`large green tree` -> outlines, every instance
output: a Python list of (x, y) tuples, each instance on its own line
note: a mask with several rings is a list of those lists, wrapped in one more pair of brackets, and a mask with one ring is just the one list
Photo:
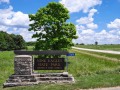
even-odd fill
[(31, 14), (29, 15), (30, 21), (33, 21), (32, 25), (31, 23), (30, 26), (29, 31), (32, 31), (37, 32), (31, 37), (36, 38), (37, 38), (37, 41), (35, 47), (36, 50), (66, 50), (70, 48), (70, 47), (74, 45), (72, 41), (72, 40), (77, 38), (76, 34), (76, 30), (75, 25), (71, 23), (67, 23), (66, 21), (70, 18), (69, 13), (69, 12), (63, 5), (59, 3), (52, 2), (50, 3), (45, 7), (39, 9), (36, 14)]

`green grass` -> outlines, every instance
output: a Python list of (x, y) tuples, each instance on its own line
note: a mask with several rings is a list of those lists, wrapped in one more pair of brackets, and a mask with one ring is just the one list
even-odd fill
[(85, 89), (90, 88), (107, 87), (116, 86), (120, 86), (120, 62), (109, 61), (104, 59), (94, 57), (94, 56), (87, 55), (83, 53), (76, 52), (77, 51), (70, 50), (70, 52), (74, 52), (76, 53), (76, 56), (74, 57), (69, 57), (69, 62), (70, 62), (68, 70), (70, 74), (72, 74), (75, 78), (76, 82), (73, 84), (43, 84), (27, 86), (17, 87), (7, 88), (3, 89), (2, 86), (5, 81), (6, 80), (7, 80), (10, 75), (13, 74), (14, 68), (14, 64), (13, 66), (14, 60), (14, 55), (12, 51), (0, 52), (0, 86), (0, 90), (40, 90), (38, 89), (43, 90), (76, 90), (82, 88), (82, 89), (85, 88)]
[[(13, 74), (14, 68), (13, 64), (14, 62), (14, 55), (12, 51), (3, 51), (5, 52), (0, 52), (0, 86), (4, 83), (2, 82), (6, 82), (5, 81), (8, 77), (9, 75)], [(0, 88), (0, 90), (1, 90), (1, 89)]]
[(109, 50), (120, 51), (120, 45), (75, 45), (75, 47), (86, 48), (92, 49), (105, 50)]
[(27, 46), (27, 50), (31, 51), (35, 48), (33, 46)]
[(94, 54), (102, 56), (112, 58), (116, 58), (114, 59), (120, 60), (120, 55), (118, 54), (111, 54), (107, 53), (97, 52), (91, 51), (79, 50), (81, 52), (86, 52), (92, 54)]
[(111, 72), (116, 72), (117, 69), (120, 69), (120, 62), (115, 62), (106, 60), (99, 58), (97, 58), (93, 56), (87, 55), (83, 53), (84, 54), (77, 52), (73, 51), (71, 51), (76, 53), (76, 57), (70, 57), (69, 60), (70, 58), (70, 63), (72, 63), (68, 66), (70, 67), (69, 70), (70, 73), (74, 73), (72, 74), (77, 77), (83, 75), (90, 75), (98, 73)]

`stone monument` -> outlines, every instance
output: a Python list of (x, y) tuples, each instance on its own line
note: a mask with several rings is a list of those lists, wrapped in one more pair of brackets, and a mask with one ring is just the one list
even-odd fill
[[(74, 77), (71, 75), (67, 73), (69, 72), (57, 73), (35, 73), (34, 70), (34, 59), (30, 54), (32, 53), (28, 51), (29, 52), (21, 53), (23, 51), (19, 51), (21, 52), (16, 54), (20, 54), (21, 55), (16, 55), (14, 59), (14, 74), (11, 75), (7, 81), (6, 79), (6, 81), (3, 85), (3, 87), (7, 87), (20, 86), (24, 86), (36, 84), (43, 83), (74, 83)], [(32, 54), (38, 54), (38, 50), (37, 52), (33, 52)], [(39, 52), (39, 54), (44, 54), (44, 52)], [(49, 51), (50, 54), (54, 53), (52, 52), (54, 51)], [(61, 53), (57, 51), (58, 52), (54, 52), (57, 54)], [(48, 55), (48, 52), (47, 53)]]

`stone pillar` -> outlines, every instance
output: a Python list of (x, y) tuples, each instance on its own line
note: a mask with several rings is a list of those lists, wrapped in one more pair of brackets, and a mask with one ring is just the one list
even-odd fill
[(27, 55), (17, 55), (16, 57), (15, 55), (14, 64), (14, 74), (17, 75), (31, 75), (33, 71), (33, 66), (32, 62), (33, 64), (32, 57), (33, 56)]

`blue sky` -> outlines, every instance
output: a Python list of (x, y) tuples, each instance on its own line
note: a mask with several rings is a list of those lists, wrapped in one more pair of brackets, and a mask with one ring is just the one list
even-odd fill
[(31, 37), (34, 32), (30, 32), (28, 31), (30, 20), (29, 22), (28, 14), (35, 14), (39, 8), (44, 7), (50, 2), (59, 2), (63, 4), (70, 12), (70, 19), (67, 21), (75, 24), (77, 32), (77, 35), (80, 37), (76, 40), (73, 40), (74, 43), (81, 43), (90, 44), (94, 44), (95, 41), (98, 41), (99, 44), (120, 44), (120, 13), (119, 15), (120, 9), (120, 0), (0, 0), (0, 30), (5, 31), (9, 33), (19, 34), (23, 36), (26, 41), (32, 41), (36, 40), (31, 38)]

